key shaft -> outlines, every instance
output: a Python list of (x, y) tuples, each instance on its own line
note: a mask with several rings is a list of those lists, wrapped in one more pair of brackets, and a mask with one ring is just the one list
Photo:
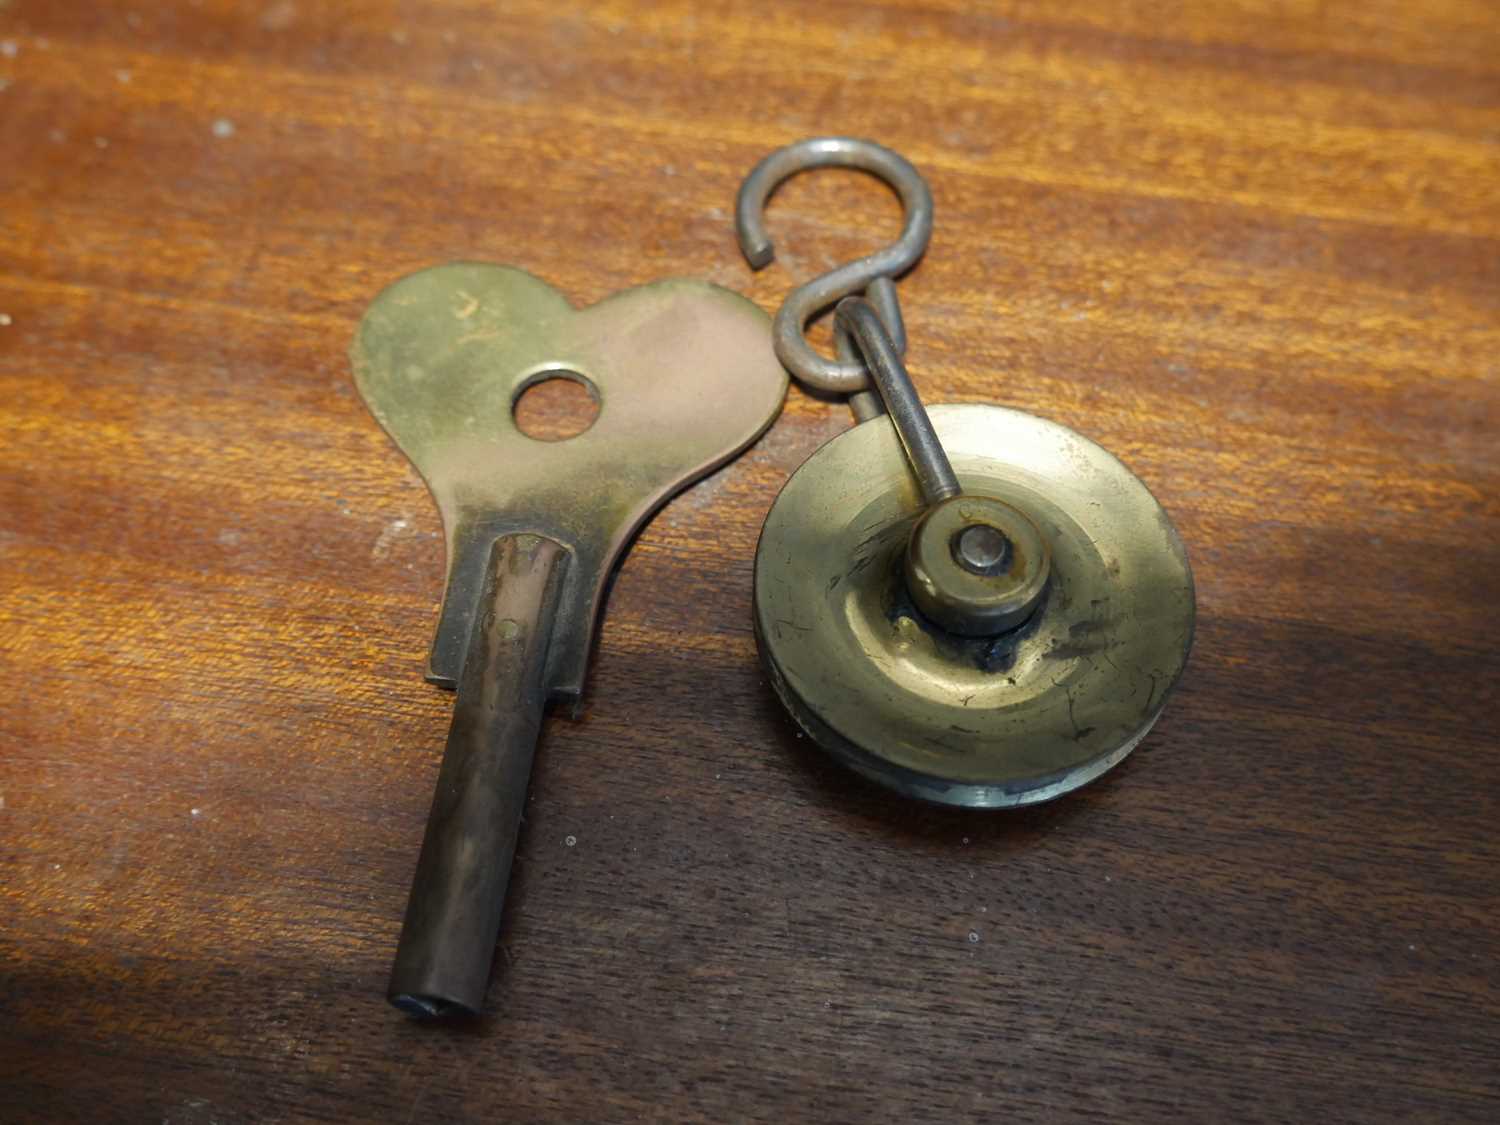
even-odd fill
[(479, 607), (472, 627), (435, 794), (415, 874), (388, 991), (390, 1002), (413, 1014), (428, 1017), (481, 1011), (495, 949), (546, 698), (546, 665), (562, 587), (571, 556), (565, 545), (543, 535), (515, 534), (498, 538), (491, 547)]

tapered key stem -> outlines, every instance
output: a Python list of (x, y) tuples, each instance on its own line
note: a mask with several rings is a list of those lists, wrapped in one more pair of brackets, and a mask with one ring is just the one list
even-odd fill
[(461, 676), (438, 782), (414, 879), (388, 990), (390, 1002), (413, 1014), (428, 1017), (482, 1010), (546, 698), (545, 672), (561, 589), (571, 556), (565, 546), (545, 536), (515, 533), (493, 543)]

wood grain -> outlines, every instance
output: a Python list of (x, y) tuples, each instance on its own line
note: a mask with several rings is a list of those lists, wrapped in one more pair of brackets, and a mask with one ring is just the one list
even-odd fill
[[(0, 0), (0, 657), (0, 1117), (13, 1120), (1477, 1120), (1500, 1117), (1500, 723), (1500, 455), (1500, 14), (1485, 0), (1058, 4), (945, 0), (799, 3), (174, 0), (150, 5)], [(861, 784), (805, 746), (762, 680), (749, 624), (750, 564), (759, 523), (786, 475), (849, 420), (843, 407), (793, 391), (780, 422), (748, 455), (672, 503), (638, 540), (613, 587), (583, 718), (548, 720), (485, 1023), (458, 1032), (409, 1024), (382, 997), (451, 703), (420, 677), (443, 574), (438, 522), (424, 489), (359, 404), (343, 357), (362, 308), (392, 278), (455, 257), (518, 263), (584, 303), (661, 275), (708, 277), (775, 308), (788, 287), (896, 233), (898, 204), (867, 178), (833, 171), (788, 183), (769, 213), (781, 260), (752, 276), (734, 248), (729, 214), (740, 177), (773, 146), (828, 131), (871, 136), (905, 153), (931, 180), (938, 222), (928, 259), (901, 285), (918, 385), (930, 401), (1000, 401), (1073, 425), (1121, 455), (1173, 514), (1197, 570), (1201, 627), (1189, 671), (1163, 721), (1123, 768), (1071, 799), (1015, 816), (975, 816), (913, 806)]]

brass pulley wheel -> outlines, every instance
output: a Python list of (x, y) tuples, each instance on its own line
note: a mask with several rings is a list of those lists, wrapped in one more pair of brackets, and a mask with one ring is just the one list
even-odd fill
[[(872, 142), (834, 137), (796, 142), (765, 157), (742, 184), (735, 211), (741, 246), (757, 269), (772, 258), (761, 209), (778, 182), (803, 169), (838, 165), (879, 175), (901, 195), (908, 219), (898, 242), (802, 285), (788, 297), (775, 321), (776, 354), (800, 380), (822, 389), (847, 391), (859, 425), (827, 443), (793, 474), (767, 516), (756, 555), (754, 614), (761, 658), (784, 705), (816, 742), (865, 776), (905, 794), (944, 804), (1009, 808), (1056, 798), (1099, 776), (1127, 756), (1152, 727), (1185, 666), (1195, 615), (1193, 581), (1183, 546), (1168, 517), (1142, 483), (1103, 448), (1061, 425), (996, 405), (951, 405), (925, 410), (902, 360), (905, 337), (893, 279), (922, 256), (932, 225), (932, 195), (909, 162)], [(836, 302), (837, 364), (815, 355), (801, 335), (809, 315)]]
[[(1008, 808), (1056, 798), (1101, 775), (1128, 755), (1154, 724), (1185, 665), (1195, 624), (1193, 581), (1184, 548), (1169, 519), (1141, 481), (1105, 449), (1064, 426), (1012, 409), (985, 405), (940, 405), (930, 408), (931, 423), (963, 492), (932, 506), (920, 490), (891, 420), (878, 416), (828, 442), (793, 474), (767, 516), (755, 562), (755, 623), (763, 661), (782, 702), (816, 742), (862, 774), (903, 793), (950, 805)], [(927, 570), (937, 572), (938, 605), (921, 592)], [(963, 602), (967, 584), (979, 586), (979, 607)]]

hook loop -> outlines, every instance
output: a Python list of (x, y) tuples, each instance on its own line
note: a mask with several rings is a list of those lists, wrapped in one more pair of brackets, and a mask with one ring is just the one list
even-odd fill
[[(869, 172), (892, 187), (901, 198), (906, 218), (901, 236), (886, 248), (835, 269), (791, 291), (774, 318), (773, 331), (776, 351), (783, 364), (805, 384), (827, 392), (853, 394), (871, 386), (868, 369), (861, 363), (828, 361), (812, 350), (803, 335), (811, 317), (845, 297), (862, 292), (879, 279), (891, 280), (912, 267), (922, 256), (932, 235), (933, 199), (925, 180), (904, 157), (874, 142), (846, 137), (826, 137), (803, 140), (777, 150), (760, 161), (741, 185), (736, 202), (736, 228), (741, 249), (753, 269), (760, 269), (774, 258), (774, 249), (764, 224), (764, 204), (780, 182), (801, 171), (822, 167), (847, 167)], [(904, 350), (904, 336), (892, 286), (873, 295), (888, 321), (887, 329), (898, 349)]]

